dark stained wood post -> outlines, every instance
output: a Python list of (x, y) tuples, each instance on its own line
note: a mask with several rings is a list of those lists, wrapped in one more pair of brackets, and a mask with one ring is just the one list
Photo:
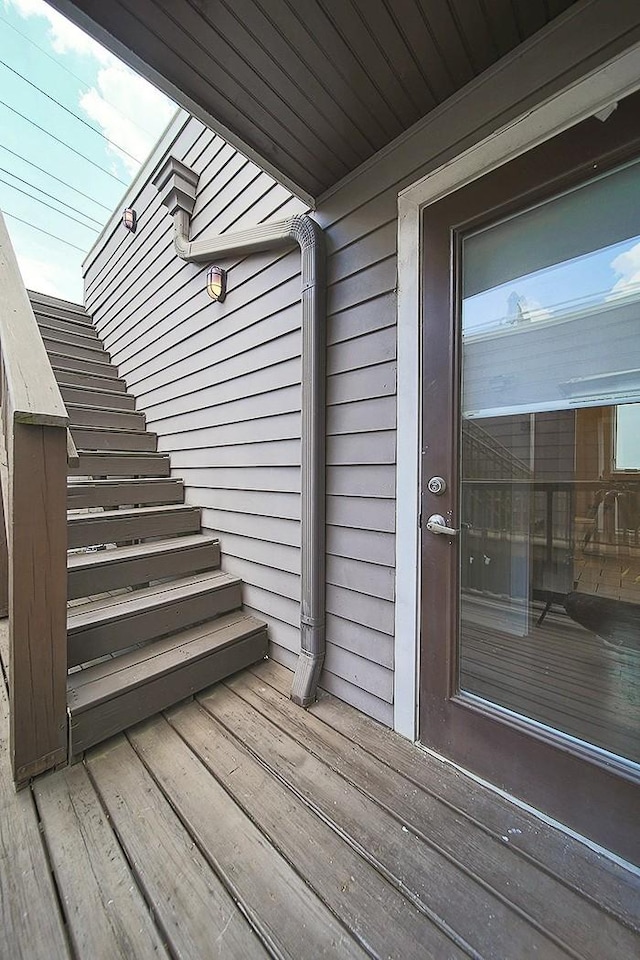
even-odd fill
[(67, 662), (66, 612), (67, 598), (67, 497), (68, 415), (43, 344), (3, 220), (0, 215), (0, 390), (1, 394), (0, 473), (4, 522), (0, 537), (0, 607), (4, 597), (9, 616), (10, 755), (14, 779), (19, 786), (41, 772), (67, 761), (67, 715), (66, 692)]
[(66, 761), (67, 740), (66, 719), (66, 673), (67, 526), (66, 507), (67, 448), (66, 429), (50, 426), (37, 426), (16, 422), (14, 428), (11, 474), (11, 527), (9, 579), (10, 693), (10, 749), (15, 781), (20, 785), (36, 774)]

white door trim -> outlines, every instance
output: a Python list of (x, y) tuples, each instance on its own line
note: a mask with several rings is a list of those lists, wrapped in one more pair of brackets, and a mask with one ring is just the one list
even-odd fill
[(398, 328), (396, 522), (395, 662), (394, 683), (394, 730), (414, 741), (418, 737), (419, 649), (420, 625), (420, 499), (421, 390), (420, 369), (422, 315), (421, 221), (424, 208), (640, 88), (640, 47), (639, 43), (513, 121), (404, 190), (398, 195)]

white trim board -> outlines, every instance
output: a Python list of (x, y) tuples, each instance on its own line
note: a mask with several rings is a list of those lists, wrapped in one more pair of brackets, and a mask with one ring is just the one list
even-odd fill
[(398, 195), (398, 281), (397, 326), (398, 347), (396, 515), (396, 565), (394, 730), (415, 741), (418, 735), (418, 705), (420, 614), (420, 504), (421, 384), (420, 380), (422, 275), (421, 250), (421, 225), (424, 208), (628, 95), (640, 89), (640, 42), (622, 53), (516, 119), (404, 190)]

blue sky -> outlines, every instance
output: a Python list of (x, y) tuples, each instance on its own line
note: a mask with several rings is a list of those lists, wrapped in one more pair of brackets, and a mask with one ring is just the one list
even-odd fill
[[(81, 262), (113, 210), (117, 208), (125, 190), (175, 112), (176, 105), (41, 0), (0, 0), (0, 203), (27, 287), (78, 302), (83, 300)], [(54, 135), (59, 143), (37, 126)]]

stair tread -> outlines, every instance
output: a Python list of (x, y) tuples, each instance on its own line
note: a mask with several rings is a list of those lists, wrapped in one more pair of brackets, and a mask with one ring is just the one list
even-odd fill
[(68, 515), (68, 524), (96, 521), (98, 523), (113, 520), (125, 520), (130, 517), (149, 516), (160, 516), (170, 512), (187, 513), (200, 510), (198, 506), (180, 503), (178, 504), (170, 504), (139, 507), (134, 507), (127, 509), (104, 510), (100, 512), (85, 512)]
[(201, 624), (148, 643), (137, 649), (70, 674), (68, 680), (68, 700), (71, 713), (80, 713), (121, 694), (125, 691), (140, 687), (218, 650), (222, 650), (240, 640), (263, 633), (267, 626), (261, 621), (238, 610), (205, 624)]
[[(59, 369), (74, 369), (72, 368), (65, 368), (63, 364), (56, 362), (59, 360), (63, 361), (68, 360), (75, 361), (82, 361), (86, 360), (86, 362), (98, 364), (102, 366), (108, 367), (112, 366), (110, 359), (84, 358), (79, 357), (60, 351), (49, 350), (48, 353), (53, 367)], [(101, 347), (101, 352), (107, 357), (106, 352)]]
[[(132, 415), (139, 418), (145, 415), (142, 411), (130, 410), (122, 410), (122, 408), (98, 406), (94, 404), (71, 401), (65, 404), (72, 420), (71, 412), (76, 409), (95, 411), (106, 414), (119, 414)], [(114, 391), (102, 391), (106, 393), (114, 394)]]
[(149, 457), (155, 459), (168, 459), (170, 454), (160, 451), (121, 451), (115, 450), (97, 451), (93, 449), (78, 448), (78, 455), (108, 457)]
[(116, 434), (122, 433), (128, 436), (134, 434), (157, 436), (154, 432), (144, 429), (140, 430), (130, 429), (124, 429), (118, 426), (114, 426), (75, 424), (71, 422), (70, 426), (80, 431), (93, 433)]
[[(125, 487), (129, 487), (133, 489), (137, 486), (152, 484), (156, 484), (161, 485), (169, 483), (180, 485), (183, 481), (179, 478), (172, 477), (160, 478), (135, 478), (101, 479), (76, 477), (70, 477), (68, 481), (68, 487), (81, 488), (93, 487), (97, 488), (116, 485)], [(135, 503), (135, 498), (130, 502)]]
[(94, 567), (99, 568), (107, 565), (164, 553), (175, 553), (209, 544), (214, 545), (219, 542), (217, 538), (201, 533), (142, 543), (111, 548), (103, 551), (72, 554), (68, 555), (68, 570), (72, 571)]
[(129, 592), (85, 602), (68, 608), (67, 619), (68, 632), (78, 631), (100, 622), (118, 621), (128, 616), (133, 616), (144, 610), (162, 607), (171, 603), (179, 602), (185, 598), (240, 583), (239, 578), (217, 569), (204, 572)]
[[(63, 347), (78, 346), (88, 350), (101, 356), (109, 356), (99, 339), (85, 338), (88, 342), (80, 344), (64, 339), (64, 331), (57, 331), (53, 328), (47, 327), (40, 327), (40, 332), (43, 340)], [(64, 355), (77, 358), (74, 354), (69, 354), (64, 350), (52, 350), (59, 355)], [(94, 359), (93, 357), (86, 359)], [(57, 337), (56, 333), (60, 334)], [(110, 362), (110, 358), (107, 362)]]

